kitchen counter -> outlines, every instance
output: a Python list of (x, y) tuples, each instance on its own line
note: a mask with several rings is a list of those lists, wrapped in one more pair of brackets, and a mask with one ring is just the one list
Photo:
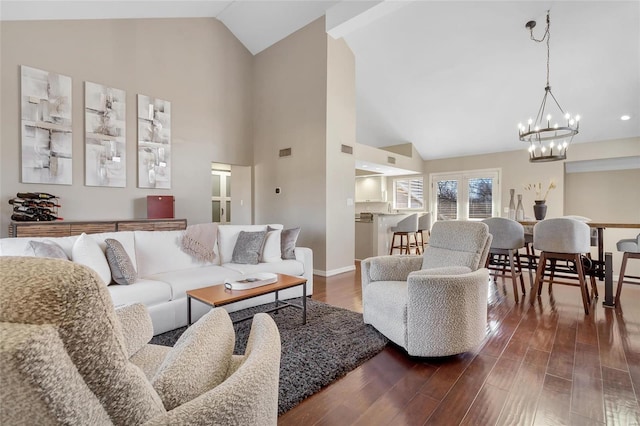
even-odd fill
[(390, 229), (398, 224), (398, 222), (413, 213), (373, 213), (371, 221), (356, 221), (355, 250), (355, 258), (360, 260), (373, 256), (388, 255), (393, 234)]

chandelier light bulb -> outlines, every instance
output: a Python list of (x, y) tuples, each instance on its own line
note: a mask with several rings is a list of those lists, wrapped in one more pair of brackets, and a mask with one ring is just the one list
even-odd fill
[(530, 145), (529, 149), (527, 150), (531, 153), (533, 152), (535, 148), (534, 149), (534, 145)]
[(535, 126), (534, 129), (534, 131), (538, 132), (539, 130), (539, 126)]
[(575, 117), (575, 121), (578, 122), (580, 121), (581, 117), (580, 115), (576, 115)]
[(566, 148), (568, 145), (566, 141), (564, 141), (562, 146), (564, 147), (562, 148)]
[(549, 147), (552, 149), (553, 148), (555, 144), (554, 141), (551, 141), (549, 145)]
[(566, 113), (565, 115), (565, 119), (569, 120), (571, 116), (569, 113)]
[(554, 125), (554, 129), (558, 129), (558, 123), (555, 123)]
[(572, 126), (575, 124), (575, 120), (574, 119), (570, 119), (569, 121), (569, 125)]
[(544, 154), (546, 151), (546, 147), (544, 146), (541, 147), (541, 152)]
[(529, 118), (528, 120), (528, 124), (531, 125), (533, 122), (532, 118)]

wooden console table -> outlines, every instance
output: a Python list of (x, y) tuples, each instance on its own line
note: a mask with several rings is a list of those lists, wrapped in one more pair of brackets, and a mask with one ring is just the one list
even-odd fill
[(165, 230), (182, 230), (186, 229), (187, 223), (187, 219), (141, 219), (136, 220), (96, 221), (69, 221), (35, 222), (11, 222), (9, 225), (9, 237), (61, 237), (77, 235), (84, 233), (91, 234), (95, 233), (125, 231), (138, 231), (142, 230), (146, 231)]

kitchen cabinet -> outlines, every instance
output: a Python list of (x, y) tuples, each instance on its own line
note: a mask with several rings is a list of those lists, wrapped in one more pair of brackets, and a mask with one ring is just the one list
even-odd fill
[(366, 177), (360, 177), (356, 178), (355, 197), (357, 202), (387, 202), (387, 182), (385, 176), (368, 176)]

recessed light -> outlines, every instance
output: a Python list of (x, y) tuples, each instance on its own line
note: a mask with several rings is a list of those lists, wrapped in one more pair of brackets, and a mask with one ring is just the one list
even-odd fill
[(626, 121), (630, 119), (631, 117), (628, 115), (623, 115), (619, 118), (623, 121)]

